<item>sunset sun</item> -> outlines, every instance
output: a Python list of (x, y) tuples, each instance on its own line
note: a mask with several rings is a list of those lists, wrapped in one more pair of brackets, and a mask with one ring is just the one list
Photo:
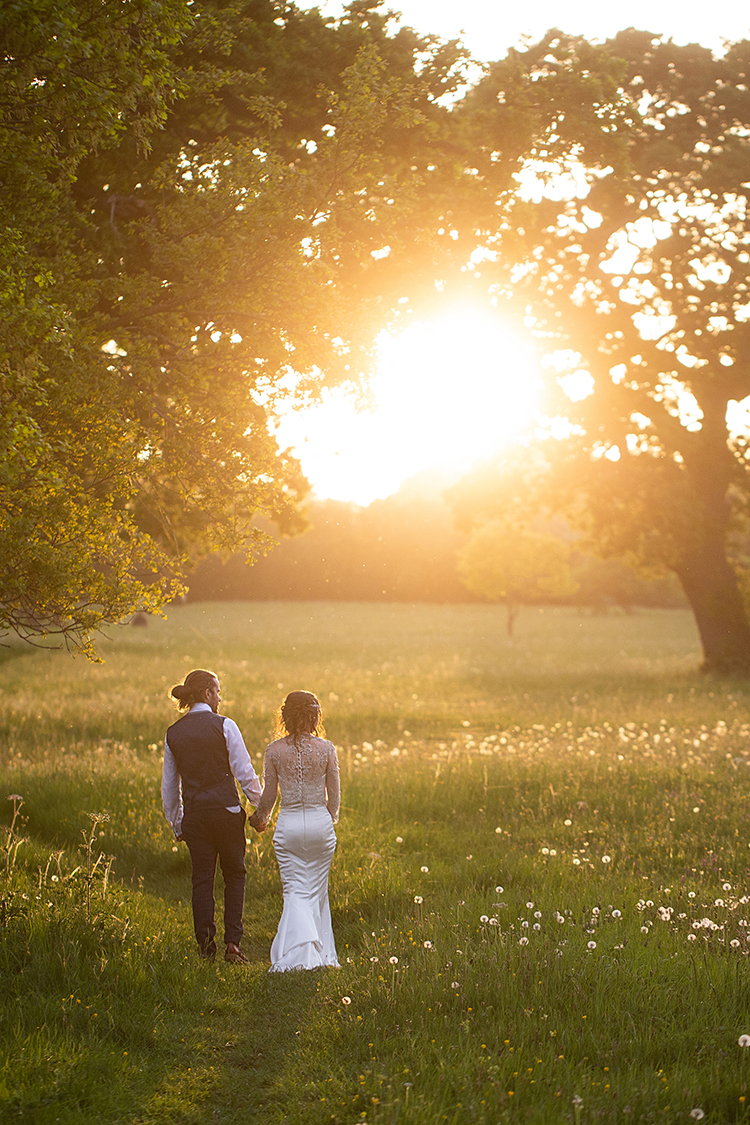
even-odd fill
[(359, 409), (353, 397), (342, 391), (325, 392), (323, 403), (303, 411), (290, 410), (283, 415), (278, 434), (280, 445), (294, 447), (317, 494), (364, 504), (395, 491), (403, 480), (425, 468), (459, 471), (502, 447), (530, 423), (539, 391), (532, 356), (521, 332), (501, 322), (493, 312), (472, 306), (458, 306), (439, 319), (418, 323), (395, 336), (385, 333), (379, 338), (380, 362), (372, 384), (372, 410)]

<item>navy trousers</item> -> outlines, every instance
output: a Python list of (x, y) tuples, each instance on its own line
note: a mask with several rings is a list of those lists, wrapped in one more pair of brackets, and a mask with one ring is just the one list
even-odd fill
[(217, 856), (220, 862), (225, 885), (224, 908), (225, 943), (239, 944), (243, 934), (243, 915), (246, 873), (244, 860), (245, 852), (245, 812), (234, 813), (222, 808), (205, 810), (191, 810), (185, 813), (182, 826), (182, 834), (190, 852), (192, 864), (192, 904), (195, 935), (201, 950), (207, 951), (212, 948), (216, 931), (214, 887)]

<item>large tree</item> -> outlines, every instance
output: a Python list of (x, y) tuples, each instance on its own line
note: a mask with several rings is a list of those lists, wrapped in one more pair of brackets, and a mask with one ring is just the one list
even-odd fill
[[(155, 608), (176, 591), (188, 551), (263, 546), (252, 520), (257, 513), (289, 521), (305, 484), (295, 460), (276, 448), (268, 417), (280, 393), (312, 394), (324, 381), (357, 380), (368, 369), (376, 333), (399, 310), (397, 280), (388, 260), (416, 207), (420, 187), (412, 166), (439, 137), (447, 112), (437, 100), (457, 82), (458, 49), (403, 29), (393, 36), (375, 4), (357, 0), (337, 23), (278, 0), (101, 3), (93, 0), (28, 0), (3, 6), (0, 16), (0, 146), (4, 177), (0, 293), (0, 474), (0, 626), (30, 637), (56, 633), (92, 654), (92, 630), (139, 607)], [(418, 271), (431, 256), (417, 232), (406, 253)]]
[[(604, 555), (632, 555), (644, 563), (669, 568), (678, 576), (698, 623), (707, 671), (750, 673), (750, 628), (737, 582), (735, 542), (746, 525), (750, 480), (746, 419), (737, 406), (750, 394), (750, 231), (746, 228), (750, 182), (750, 42), (733, 44), (722, 58), (699, 46), (680, 47), (643, 32), (622, 32), (600, 50), (608, 75), (618, 66), (625, 149), (611, 164), (582, 155), (571, 164), (560, 159), (555, 148), (566, 125), (566, 106), (560, 106), (559, 125), (526, 173), (513, 209), (516, 232), (522, 226), (527, 245), (510, 256), (516, 271), (509, 278), (506, 261), (493, 276), (493, 299), (527, 321), (546, 359), (547, 415), (570, 420), (567, 439), (545, 443), (553, 469), (544, 486), (543, 500), (562, 504)], [(481, 124), (503, 115), (508, 100), (503, 66), (492, 70), (465, 106), (466, 115)], [(550, 73), (586, 48), (551, 33), (545, 63)]]

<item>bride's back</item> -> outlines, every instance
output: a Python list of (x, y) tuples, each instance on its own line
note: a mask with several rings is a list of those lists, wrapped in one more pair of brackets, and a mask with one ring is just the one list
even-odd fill
[(266, 752), (266, 770), (271, 766), (277, 774), (283, 807), (299, 804), (309, 805), (326, 804), (326, 775), (336, 762), (335, 750), (331, 742), (307, 733), (295, 742), (289, 735), (270, 743)]

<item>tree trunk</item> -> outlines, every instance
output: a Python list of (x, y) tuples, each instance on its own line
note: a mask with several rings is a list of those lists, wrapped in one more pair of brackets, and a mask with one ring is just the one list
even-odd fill
[(719, 539), (712, 542), (705, 541), (694, 550), (685, 554), (679, 567), (676, 571), (694, 614), (701, 638), (704, 660), (701, 670), (721, 674), (750, 676), (750, 626), (735, 574), (725, 555), (723, 542)]

